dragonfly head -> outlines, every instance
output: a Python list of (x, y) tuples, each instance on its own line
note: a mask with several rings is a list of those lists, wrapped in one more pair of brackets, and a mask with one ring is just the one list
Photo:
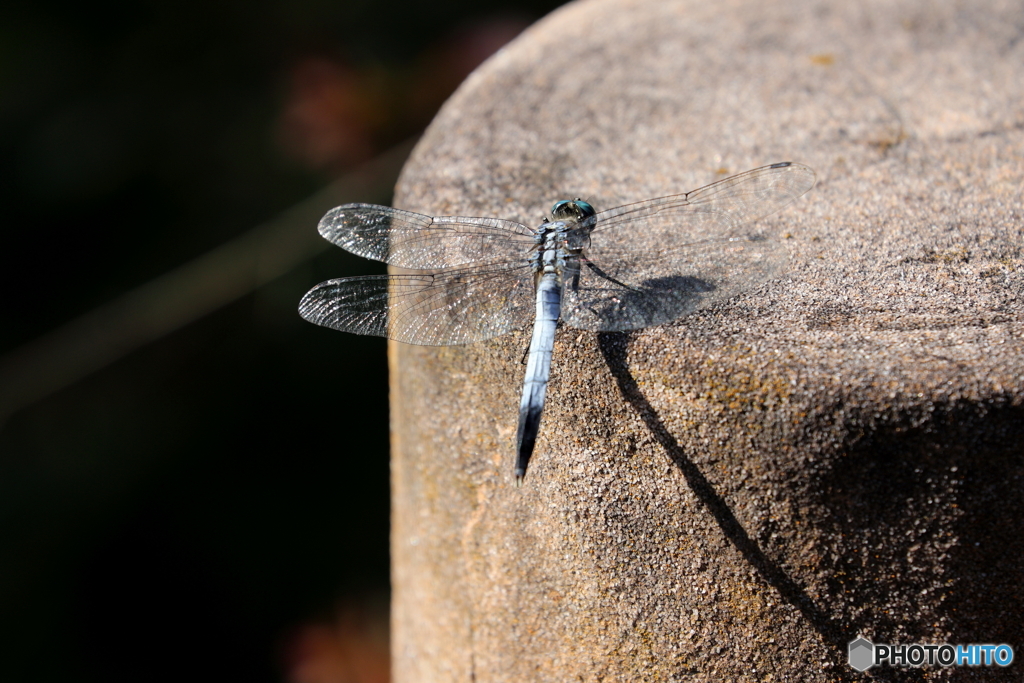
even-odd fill
[(556, 221), (563, 220), (570, 220), (581, 221), (595, 215), (595, 209), (588, 203), (579, 198), (572, 200), (563, 200), (555, 203), (552, 208), (552, 220)]

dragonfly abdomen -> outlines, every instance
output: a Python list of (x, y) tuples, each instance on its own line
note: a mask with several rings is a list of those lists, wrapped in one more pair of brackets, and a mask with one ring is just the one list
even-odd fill
[[(536, 318), (529, 350), (520, 409), (517, 436), (517, 456), (514, 474), (518, 483), (523, 478), (536, 441), (549, 377), (556, 325), (561, 311), (561, 288), (560, 277), (553, 267), (545, 267), (536, 288)], [(545, 261), (552, 252), (546, 250)]]

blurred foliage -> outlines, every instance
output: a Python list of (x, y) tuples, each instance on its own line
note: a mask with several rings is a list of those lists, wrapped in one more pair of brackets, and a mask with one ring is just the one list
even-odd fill
[[(329, 277), (379, 272), (382, 267), (333, 250), (214, 314), (17, 413), (0, 428), (0, 679), (35, 681), (291, 681), (305, 683), (356, 680), (339, 662), (358, 640), (385, 623), (388, 574), (388, 426), (385, 342), (318, 329), (297, 317), (296, 302), (309, 286)], [(9, 0), (0, 7), (0, 198), (4, 214), (0, 266), (0, 355), (248, 230), (426, 125), (441, 102), (480, 59), (556, 4), (541, 2), (262, 1), (36, 2)], [(388, 202), (392, 177), (378, 195), (361, 201)], [(326, 653), (323, 666), (301, 653)]]

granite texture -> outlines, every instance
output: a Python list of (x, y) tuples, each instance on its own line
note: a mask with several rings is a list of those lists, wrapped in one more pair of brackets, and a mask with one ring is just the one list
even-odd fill
[[(787, 273), (748, 294), (666, 325), (629, 333), (597, 334), (560, 326), (539, 442), (522, 489), (513, 484), (514, 437), (529, 328), (472, 346), (428, 348), (391, 343), (393, 462), (393, 651), (395, 681), (866, 681), (846, 665), (846, 643), (861, 634), (875, 642), (1010, 643), (1024, 656), (1024, 480), (1024, 5), (1018, 2), (649, 2), (594, 0), (568, 5), (538, 23), (474, 73), (444, 107), (410, 158), (398, 187), (396, 206), (425, 213), (496, 216), (536, 225), (557, 199), (581, 196), (600, 208), (692, 189), (727, 175), (775, 161), (799, 161), (815, 168), (819, 181), (812, 191), (759, 227), (784, 242), (792, 258)], [(884, 680), (1019, 680), (1021, 662), (1007, 669), (871, 670)]]

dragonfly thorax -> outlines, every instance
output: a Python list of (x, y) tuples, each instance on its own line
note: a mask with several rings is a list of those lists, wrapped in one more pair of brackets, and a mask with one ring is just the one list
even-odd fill
[(552, 221), (541, 225), (542, 229), (549, 228), (549, 234), (555, 233), (559, 247), (564, 249), (571, 253), (576, 254), (590, 245), (589, 236), (594, 227), (594, 221), (588, 220), (597, 214), (593, 206), (579, 198), (572, 200), (563, 200), (555, 203), (552, 208)]

